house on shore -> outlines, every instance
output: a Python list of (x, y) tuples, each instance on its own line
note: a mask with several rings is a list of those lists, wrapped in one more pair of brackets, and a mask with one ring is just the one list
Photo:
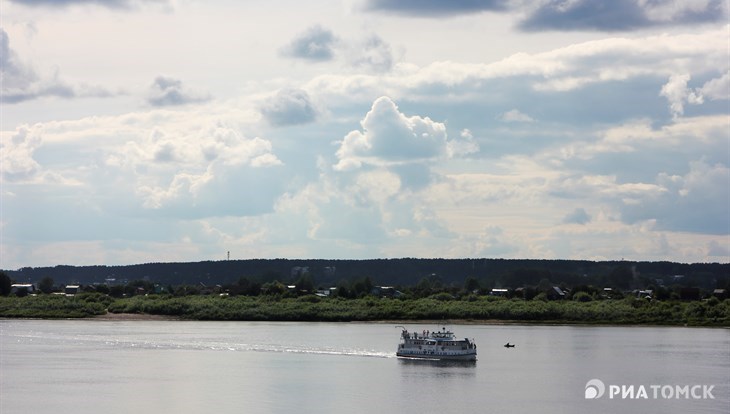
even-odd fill
[(28, 294), (35, 294), (37, 289), (36, 288), (34, 284), (12, 284), (11, 287), (10, 294), (12, 295), (16, 295), (21, 294), (19, 295)]

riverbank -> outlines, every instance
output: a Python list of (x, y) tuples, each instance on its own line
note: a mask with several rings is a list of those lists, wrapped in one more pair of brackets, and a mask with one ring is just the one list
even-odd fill
[(730, 300), (721, 301), (714, 299), (703, 301), (651, 301), (631, 298), (618, 300), (572, 301), (552, 301), (508, 299), (485, 296), (445, 300), (440, 298), (399, 299), (368, 297), (358, 299), (324, 298), (311, 295), (296, 298), (235, 296), (237, 297), (155, 295), (116, 299), (101, 294), (81, 294), (74, 297), (47, 295), (0, 298), (0, 318), (81, 318), (90, 317), (111, 320), (229, 320), (252, 321), (316, 321), (320, 322), (383, 321), (466, 321), (470, 323), (527, 323), (550, 324), (709, 326), (730, 327)]
[(136, 313), (110, 313), (108, 312), (102, 315), (96, 315), (89, 318), (90, 319), (104, 321), (168, 321), (183, 320), (183, 318), (165, 315), (156, 315)]

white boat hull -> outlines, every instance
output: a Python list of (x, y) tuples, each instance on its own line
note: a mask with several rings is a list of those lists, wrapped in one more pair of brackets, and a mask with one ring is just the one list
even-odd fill
[(402, 358), (417, 359), (440, 360), (447, 360), (470, 361), (476, 361), (477, 357), (475, 353), (473, 354), (440, 354), (436, 353), (432, 354), (428, 353), (408, 352), (396, 352), (397, 357)]

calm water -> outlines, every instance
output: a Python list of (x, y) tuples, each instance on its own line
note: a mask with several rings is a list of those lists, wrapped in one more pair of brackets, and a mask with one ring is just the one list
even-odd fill
[[(730, 412), (730, 333), (729, 329), (450, 325), (458, 336), (476, 339), (480, 359), (474, 364), (450, 364), (396, 359), (394, 354), (400, 331), (390, 324), (137, 321), (32, 321), (0, 320), (0, 413), (225, 413), (613, 413)], [(650, 395), (648, 400), (608, 399), (608, 392), (598, 400), (585, 400), (586, 382), (598, 378), (607, 385), (644, 385)], [(649, 385), (696, 385), (712, 385), (713, 399), (653, 399)], [(433, 325), (407, 325), (410, 331), (438, 328)], [(502, 346), (507, 340), (518, 346), (509, 350)]]

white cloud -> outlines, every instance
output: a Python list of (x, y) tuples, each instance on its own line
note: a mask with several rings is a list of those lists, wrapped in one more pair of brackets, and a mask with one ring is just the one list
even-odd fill
[(346, 135), (337, 151), (338, 163), (333, 167), (337, 170), (347, 170), (353, 168), (357, 168), (363, 164), (382, 165), (395, 165), (399, 164), (428, 161), (446, 155), (447, 137), (445, 125), (434, 121), (427, 117), (423, 118), (419, 116), (408, 117), (400, 112), (394, 102), (389, 97), (380, 97), (374, 101), (370, 110), (361, 122), (362, 131), (356, 130), (352, 131)]
[[(507, 89), (526, 88), (521, 93), (537, 93), (541, 94), (560, 93), (564, 95), (598, 85), (611, 85), (618, 82), (641, 82), (647, 79), (662, 80), (671, 79), (663, 95), (668, 95), (676, 113), (683, 108), (682, 102), (692, 99), (691, 103), (700, 103), (696, 91), (684, 89), (683, 76), (698, 77), (727, 72), (730, 67), (726, 48), (727, 28), (708, 30), (697, 33), (640, 37), (634, 38), (616, 37), (582, 42), (541, 53), (516, 53), (499, 61), (487, 63), (468, 63), (448, 61), (436, 61), (420, 67), (412, 64), (398, 64), (386, 75), (363, 74), (351, 75), (325, 74), (314, 78), (307, 83), (306, 90), (317, 91), (322, 96), (366, 100), (385, 95), (397, 100), (405, 96), (414, 100), (487, 101), (494, 90), (504, 86), (506, 81), (516, 82)], [(520, 100), (524, 104), (534, 105), (534, 101)], [(662, 93), (659, 87), (655, 93)]]
[(41, 137), (37, 134), (32, 132), (26, 127), (21, 127), (8, 139), (3, 139), (0, 145), (0, 170), (3, 182), (8, 181), (25, 181), (31, 178), (38, 173), (41, 167), (33, 157), (33, 153), (41, 144)]
[(459, 157), (462, 156), (479, 152), (480, 146), (469, 129), (464, 129), (462, 131), (457, 139), (452, 139), (447, 142), (447, 154), (449, 158)]
[[(632, 153), (644, 154), (665, 151), (681, 154), (680, 157), (685, 157), (691, 154), (707, 154), (720, 153), (726, 145), (727, 118), (723, 115), (716, 116), (702, 116), (676, 119), (673, 123), (659, 127), (654, 127), (650, 119), (642, 119), (630, 120), (624, 124), (614, 126), (603, 131), (595, 131), (596, 138), (586, 139), (578, 139), (568, 143), (561, 143), (558, 148), (546, 150), (539, 156), (556, 165), (561, 165), (565, 162), (576, 159), (581, 160), (594, 160), (602, 156), (619, 153), (627, 154)], [(636, 166), (625, 165), (629, 169)]]
[[(211, 120), (203, 121), (205, 117), (191, 118), (187, 112), (170, 112), (161, 110), (143, 115), (129, 114), (117, 117), (95, 118), (35, 125), (21, 128), (9, 139), (3, 139), (2, 153), (3, 180), (7, 182), (42, 181), (50, 187), (38, 189), (37, 198), (52, 197), (63, 186), (83, 184), (91, 193), (77, 196), (78, 202), (87, 202), (101, 209), (109, 208), (126, 216), (146, 216), (145, 210), (165, 211), (169, 216), (246, 215), (272, 210), (275, 200), (283, 191), (284, 176), (281, 170), (282, 161), (275, 155), (271, 141), (258, 137), (249, 138), (213, 115)], [(36, 154), (41, 151), (59, 154), (59, 158), (45, 156), (41, 159)]]
[(706, 82), (696, 93), (702, 98), (707, 98), (711, 100), (726, 100), (730, 99), (730, 70), (720, 77)]
[(516, 109), (511, 110), (506, 112), (499, 116), (499, 119), (505, 122), (524, 122), (529, 123), (534, 122), (534, 119), (528, 115), (523, 113)]
[(666, 97), (670, 104), (670, 111), (675, 119), (684, 114), (684, 106), (685, 102), (692, 104), (698, 104), (702, 103), (702, 98), (687, 88), (687, 84), (690, 79), (690, 75), (672, 75), (667, 83), (661, 89), (660, 95)]

